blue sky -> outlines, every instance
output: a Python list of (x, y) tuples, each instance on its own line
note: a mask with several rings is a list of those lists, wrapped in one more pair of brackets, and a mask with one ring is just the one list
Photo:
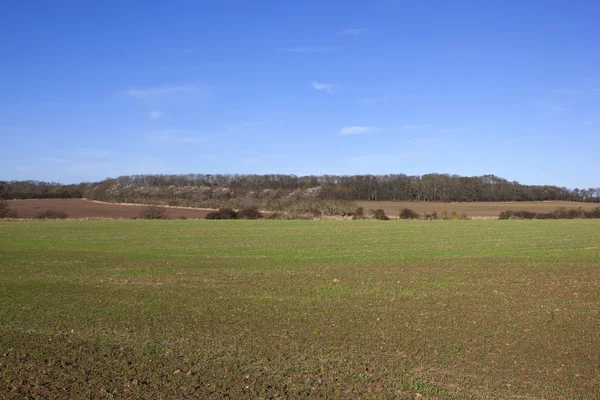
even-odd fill
[(600, 156), (600, 1), (237, 1), (202, 2), (96, 1), (5, 1), (0, 14), (0, 180), (31, 179), (71, 183), (139, 173), (212, 173), (379, 174), (391, 173), (422, 174), (433, 172), (467, 175), (493, 174), (528, 184), (553, 184), (570, 187), (599, 187)]

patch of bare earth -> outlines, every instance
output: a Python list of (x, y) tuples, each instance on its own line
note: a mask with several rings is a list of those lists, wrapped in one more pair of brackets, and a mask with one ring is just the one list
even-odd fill
[[(126, 219), (138, 217), (141, 210), (144, 209), (145, 205), (127, 205), (96, 202), (83, 199), (32, 199), (30, 200), (11, 200), (10, 205), (11, 209), (15, 210), (20, 218), (34, 218), (37, 214), (48, 210), (63, 211), (67, 213), (69, 218), (104, 218), (117, 219), (122, 218)], [(205, 217), (211, 210), (185, 208), (167, 207), (167, 216), (174, 219), (183, 218), (200, 219)]]

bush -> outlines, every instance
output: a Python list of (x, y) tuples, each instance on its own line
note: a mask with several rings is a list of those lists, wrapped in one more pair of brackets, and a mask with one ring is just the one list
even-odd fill
[(451, 211), (445, 211), (441, 212), (440, 217), (440, 219), (447, 220), (465, 220), (469, 219), (467, 215), (463, 213), (453, 210)]
[(584, 214), (585, 218), (600, 218), (600, 207), (597, 207), (589, 211), (585, 211)]
[(206, 219), (225, 220), (236, 219), (238, 218), (238, 214), (232, 209), (228, 208), (222, 208), (217, 211), (213, 211), (209, 213), (205, 216), (205, 220)]
[(17, 212), (11, 209), (8, 201), (3, 199), (0, 199), (0, 218), (17, 218)]
[(314, 216), (311, 214), (305, 213), (287, 212), (277, 213), (276, 211), (276, 213), (269, 214), (268, 219), (273, 220), (313, 220)]
[(423, 218), (426, 220), (435, 220), (439, 219), (439, 214), (435, 211), (431, 212), (433, 213), (424, 213)]
[(357, 207), (352, 216), (353, 221), (354, 220), (357, 220), (364, 219), (364, 211), (363, 207)]
[(67, 213), (63, 211), (51, 210), (45, 210), (47, 211), (42, 211), (36, 214), (36, 219), (64, 219), (68, 218), (68, 214)]
[(166, 207), (158, 205), (150, 205), (143, 208), (138, 214), (139, 218), (144, 219), (167, 219), (167, 211)]
[(377, 209), (375, 210), (370, 210), (371, 213), (374, 219), (381, 220), (389, 220), (389, 218), (385, 213), (383, 209)]
[(261, 219), (263, 218), (263, 216), (258, 210), (256, 207), (249, 207), (241, 210), (238, 214), (238, 218), (243, 219), (248, 219), (252, 220)]
[(571, 219), (584, 218), (584, 212), (581, 207), (579, 208), (573, 208), (569, 209), (562, 207), (553, 211), (548, 215), (548, 219)]
[(539, 214), (535, 213), (536, 212), (524, 211), (515, 211), (509, 210), (507, 211), (501, 212), (499, 216), (499, 219), (503, 220), (514, 219), (533, 219), (537, 218)]
[(420, 218), (420, 214), (417, 212), (411, 209), (407, 208), (403, 208), (400, 212), (399, 216), (401, 220), (402, 219), (418, 219)]
[(573, 208), (569, 209), (562, 207), (548, 213), (538, 213), (527, 211), (505, 211), (500, 213), (499, 219), (572, 219), (595, 218), (600, 218), (600, 207), (597, 207), (590, 211), (586, 211), (581, 208)]

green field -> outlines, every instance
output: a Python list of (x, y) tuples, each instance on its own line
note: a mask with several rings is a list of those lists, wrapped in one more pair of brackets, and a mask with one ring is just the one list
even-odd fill
[(600, 220), (483, 221), (120, 221), (0, 222), (0, 398), (195, 398), (452, 398), (597, 399), (600, 395)]

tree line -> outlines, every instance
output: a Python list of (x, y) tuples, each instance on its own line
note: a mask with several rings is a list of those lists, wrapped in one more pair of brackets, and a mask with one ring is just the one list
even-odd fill
[(492, 175), (467, 177), (455, 175), (433, 173), (419, 176), (411, 176), (403, 174), (375, 175), (339, 175), (301, 176), (278, 174), (252, 175), (248, 174), (191, 174), (169, 175), (133, 175), (107, 179), (100, 182), (90, 182), (66, 185), (52, 182), (26, 181), (0, 181), (0, 198), (9, 199), (40, 198), (85, 198), (108, 201), (125, 201), (138, 202), (169, 199), (194, 199), (199, 200), (250, 197), (275, 199), (295, 197), (299, 198), (354, 201), (361, 200), (388, 201), (467, 202), (482, 201), (537, 201), (552, 200), (600, 202), (600, 188), (572, 189), (550, 185), (525, 185)]

